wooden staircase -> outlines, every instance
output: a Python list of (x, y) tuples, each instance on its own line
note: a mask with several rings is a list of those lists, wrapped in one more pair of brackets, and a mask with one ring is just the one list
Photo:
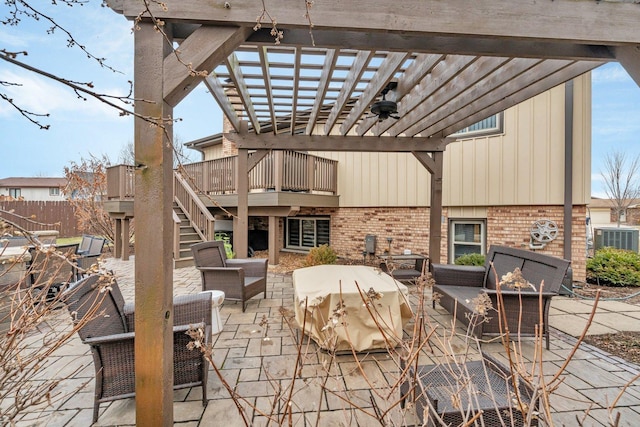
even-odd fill
[(178, 257), (174, 256), (174, 268), (180, 268), (194, 265), (192, 253), (190, 249), (190, 245), (204, 241), (203, 240), (192, 225), (187, 216), (177, 203), (174, 202), (173, 209), (179, 220), (179, 248)]
[(207, 208), (200, 200), (196, 192), (192, 189), (187, 181), (176, 171), (174, 171), (174, 200), (173, 207), (174, 229), (174, 268), (177, 268), (194, 265), (193, 259), (190, 246), (201, 241), (213, 239), (215, 220)]

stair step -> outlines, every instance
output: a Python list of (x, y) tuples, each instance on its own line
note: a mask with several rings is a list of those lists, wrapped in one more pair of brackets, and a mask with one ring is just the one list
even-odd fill
[(174, 261), (174, 268), (181, 268), (193, 266), (195, 265), (192, 257), (187, 258), (187, 257), (183, 258), (180, 258)]

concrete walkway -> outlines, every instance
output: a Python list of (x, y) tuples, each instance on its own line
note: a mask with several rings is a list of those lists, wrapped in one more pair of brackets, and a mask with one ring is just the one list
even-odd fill
[[(279, 418), (279, 422), (301, 426), (316, 425), (319, 416), (319, 426), (377, 426), (376, 411), (383, 411), (388, 425), (414, 425), (416, 420), (412, 405), (402, 410), (398, 404), (399, 392), (395, 387), (399, 371), (397, 353), (385, 353), (331, 356), (304, 339), (300, 358), (302, 365), (294, 377), (295, 361), (299, 353), (299, 334), (287, 324), (293, 304), (292, 276), (269, 274), (268, 298), (252, 298), (243, 314), (239, 303), (225, 303), (221, 310), (224, 330), (214, 337), (214, 360), (226, 380), (241, 397), (250, 425), (267, 425), (267, 414), (284, 414), (284, 406), (291, 406), (291, 420)], [(551, 396), (550, 403), (554, 425), (577, 426), (579, 419), (584, 426), (605, 426), (620, 412), (620, 426), (640, 426), (640, 379), (627, 388), (612, 411), (607, 409), (627, 383), (640, 373), (640, 367), (583, 344), (579, 348), (563, 374), (563, 380)], [(62, 394), (49, 405), (33, 409), (16, 422), (18, 426), (90, 426), (93, 403), (94, 371), (90, 349), (75, 337), (53, 356), (48, 371), (50, 375), (71, 374), (59, 387)], [(180, 426), (244, 426), (233, 401), (212, 368), (207, 385), (209, 402), (206, 408), (201, 405), (201, 388), (176, 391), (174, 397), (174, 424)], [(590, 302), (559, 296), (553, 300), (550, 322), (552, 327), (551, 350), (543, 350), (544, 377), (547, 382), (566, 360), (585, 325), (590, 312)], [(429, 302), (425, 307), (427, 328), (434, 331), (432, 352), (421, 356), (421, 365), (442, 357), (444, 346), (447, 354), (477, 356), (477, 343), (465, 337), (459, 325), (451, 333), (452, 317), (440, 308), (432, 309)], [(640, 307), (617, 302), (601, 302), (590, 333), (640, 329)], [(135, 426), (135, 402), (133, 398), (101, 404), (98, 426)], [(111, 259), (106, 261), (107, 268), (112, 269), (127, 301), (134, 300), (133, 277), (134, 259), (127, 262)], [(174, 294), (193, 293), (200, 291), (199, 271), (190, 267), (174, 270)], [(483, 351), (494, 354), (506, 363), (505, 348), (498, 342), (482, 343)], [(519, 348), (524, 358), (531, 361), (538, 348), (531, 339), (523, 339)], [(415, 306), (421, 300), (412, 286), (411, 303)], [(411, 321), (405, 328), (406, 337), (413, 335), (413, 325)], [(268, 329), (259, 324), (264, 318), (268, 323)], [(291, 401), (282, 398), (290, 393)]]

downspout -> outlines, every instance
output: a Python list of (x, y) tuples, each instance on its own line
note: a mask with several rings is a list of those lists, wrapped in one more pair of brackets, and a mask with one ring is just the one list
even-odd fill
[(565, 150), (564, 154), (565, 158), (564, 173), (564, 216), (563, 220), (564, 226), (564, 258), (568, 260), (572, 260), (572, 224), (573, 190), (573, 146), (574, 104), (574, 82), (572, 80), (565, 83)]

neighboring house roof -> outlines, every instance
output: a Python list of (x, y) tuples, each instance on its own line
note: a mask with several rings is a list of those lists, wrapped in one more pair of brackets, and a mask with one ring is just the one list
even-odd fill
[(8, 178), (0, 179), (0, 188), (40, 188), (47, 187), (45, 188), (63, 187), (67, 185), (67, 178), (51, 177), (10, 177)]
[[(611, 199), (606, 199), (592, 198), (590, 203), (588, 205), (589, 208), (611, 208), (615, 205)], [(630, 201), (629, 207), (636, 207), (639, 203), (640, 205), (640, 199), (634, 199)]]

